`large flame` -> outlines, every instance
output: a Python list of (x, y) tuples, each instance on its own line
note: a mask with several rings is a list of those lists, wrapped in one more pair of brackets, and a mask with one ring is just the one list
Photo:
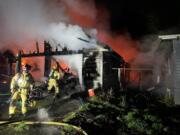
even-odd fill
[[(89, 12), (93, 11), (95, 12), (92, 13), (97, 13), (96, 15), (92, 16), (93, 15), (88, 15), (88, 13), (84, 14), (80, 13), (79, 10), (76, 9), (74, 5), (67, 4), (65, 0), (64, 2), (65, 6), (65, 11), (66, 13), (69, 17), (72, 22), (73, 23), (79, 25), (83, 27), (93, 28), (97, 28), (98, 31), (97, 38), (98, 39), (103, 42), (110, 46), (112, 49), (122, 56), (125, 60), (125, 61), (130, 63), (135, 59), (139, 52), (138, 47), (139, 44), (138, 41), (136, 41), (132, 40), (128, 34), (125, 34), (116, 36), (112, 35), (113, 34), (108, 31), (108, 25), (107, 27), (105, 26), (109, 24), (106, 24), (104, 19), (108, 19), (108, 14), (103, 7), (99, 9), (97, 9), (102, 11), (95, 11), (94, 10), (98, 10), (96, 9), (92, 7), (90, 11)], [(28, 41), (28, 42), (21, 46), (17, 45), (14, 47), (12, 47), (15, 53), (19, 52), (18, 51), (17, 48), (23, 47), (24, 54), (25, 53), (29, 52), (29, 50), (36, 51), (35, 46), (35, 42), (33, 41)], [(23, 59), (22, 62), (25, 63), (31, 63), (33, 64), (35, 59)], [(86, 12), (88, 10), (84, 11), (83, 8), (86, 8), (84, 4), (82, 5), (78, 5), (79, 9), (80, 7), (82, 12)], [(60, 63), (63, 68), (67, 68), (69, 66), (64, 62), (60, 62)], [(105, 18), (100, 21), (99, 20), (98, 18)], [(82, 0), (77, 0), (80, 1), (84, 1)]]
[[(73, 22), (83, 27), (87, 27), (91, 28), (96, 27), (98, 30), (97, 39), (98, 39), (103, 42), (110, 46), (111, 48), (123, 57), (128, 62), (130, 62), (134, 60), (138, 53), (138, 47), (139, 43), (136, 41), (132, 40), (129, 36), (124, 34), (122, 35), (117, 36), (113, 36), (111, 33), (106, 31), (107, 27), (108, 24), (106, 23), (109, 15), (105, 9), (104, 7), (99, 7), (97, 12), (94, 11), (94, 13), (97, 13), (96, 18), (89, 15), (85, 16), (81, 13), (76, 10), (75, 10), (74, 6), (70, 5), (69, 6), (66, 2), (66, 11), (72, 21)], [(82, 7), (85, 5), (80, 2), (77, 4), (79, 4), (78, 7)], [(92, 8), (91, 8), (91, 10), (97, 10)], [(99, 21), (99, 18), (101, 18), (101, 21)], [(82, 12), (84, 12), (83, 9)], [(79, 1), (81, 0), (77, 0)], [(88, 6), (87, 4), (86, 6)]]
[(130, 62), (131, 62), (135, 59), (139, 52), (138, 51), (138, 44), (140, 44), (136, 41), (132, 40), (129, 36), (125, 35), (116, 36), (114, 37), (110, 35), (107, 33), (103, 32), (99, 32), (98, 34), (98, 38), (103, 42), (107, 43), (107, 45), (108, 45), (115, 51), (125, 59), (125, 61)]
[[(139, 42), (132, 39), (131, 38), (128, 34), (114, 35), (110, 32), (108, 30), (109, 25), (108, 22), (109, 14), (103, 6), (102, 7), (98, 7), (98, 11), (95, 13), (97, 13), (96, 18), (93, 18), (89, 16), (84, 16), (80, 13), (75, 10), (72, 6), (67, 5), (66, 7), (66, 11), (68, 14), (70, 18), (74, 23), (84, 27), (94, 28), (95, 27), (98, 31), (97, 35), (97, 39), (105, 43), (121, 56), (125, 59), (126, 62), (133, 63), (139, 53)], [(140, 83), (139, 82), (139, 73), (135, 71), (131, 71), (130, 74), (130, 80), (136, 84)], [(81, 6), (83, 5), (78, 5)]]
[(75, 76), (79, 76), (78, 75), (77, 71), (71, 68), (69, 68), (71, 67), (67, 64), (68, 63), (63, 60), (59, 60), (59, 61), (54, 62), (56, 61), (52, 61), (51, 65), (52, 67), (56, 65), (57, 63), (55, 62), (58, 62), (64, 72), (70, 73)]

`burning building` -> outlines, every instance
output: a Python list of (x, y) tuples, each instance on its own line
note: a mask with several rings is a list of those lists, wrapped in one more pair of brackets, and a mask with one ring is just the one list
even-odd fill
[(123, 58), (113, 51), (107, 48), (103, 48), (99, 49), (92, 49), (86, 50), (83, 54), (83, 75), (84, 85), (86, 89), (91, 89), (89, 88), (97, 89), (110, 90), (108, 89), (118, 90), (120, 89), (121, 81), (121, 71), (120, 69), (126, 66), (127, 66)]
[[(79, 83), (80, 83), (83, 90), (94, 89), (98, 89), (109, 90), (107, 89), (119, 90), (121, 86), (123, 86), (124, 81), (122, 81), (125, 76), (125, 72), (121, 72), (123, 68), (127, 68), (128, 64), (126, 63), (122, 57), (105, 45), (99, 45), (95, 48), (76, 50), (70, 50), (65, 47), (60, 50), (56, 49), (52, 50), (51, 44), (45, 41), (44, 44), (44, 52), (39, 52), (38, 46), (36, 43), (37, 47), (37, 51), (33, 53), (30, 53), (26, 54), (21, 52), (23, 51), (20, 51), (17, 57), (16, 66), (16, 71), (19, 72), (21, 63), (24, 58), (39, 57), (44, 57), (44, 76), (48, 76), (50, 71), (51, 65), (52, 65), (54, 60), (59, 62), (61, 63), (62, 59), (68, 65), (70, 69), (74, 69), (73, 65), (75, 65), (76, 71), (79, 79)], [(73, 61), (75, 57), (77, 57), (78, 58), (74, 61)], [(79, 63), (76, 66), (75, 63)]]

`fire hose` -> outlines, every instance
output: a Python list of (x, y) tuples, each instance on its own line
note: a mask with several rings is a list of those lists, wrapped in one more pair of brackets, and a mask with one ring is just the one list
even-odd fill
[[(23, 121), (23, 123), (28, 124), (26, 125), (40, 124), (49, 125), (58, 126), (62, 126), (75, 129), (76, 131), (80, 132), (85, 135), (88, 135), (83, 129), (74, 125), (69, 124), (60, 122), (46, 121), (38, 122), (40, 121)], [(0, 121), (0, 126), (11, 124), (18, 124), (22, 123), (22, 121), (11, 121), (13, 122), (9, 121)]]

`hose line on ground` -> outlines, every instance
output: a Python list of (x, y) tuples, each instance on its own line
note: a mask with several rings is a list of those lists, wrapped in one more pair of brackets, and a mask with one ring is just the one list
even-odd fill
[[(74, 125), (69, 124), (60, 122), (45, 121), (38, 122), (40, 121), (17, 121), (19, 122), (14, 122), (9, 124), (19, 124), (23, 122), (24, 123), (28, 125), (38, 124), (51, 125), (58, 126), (62, 126), (72, 128), (84, 134), (84, 135), (88, 135), (84, 130), (79, 127), (78, 127)], [(7, 121), (0, 121), (0, 124), (7, 123), (9, 122)]]

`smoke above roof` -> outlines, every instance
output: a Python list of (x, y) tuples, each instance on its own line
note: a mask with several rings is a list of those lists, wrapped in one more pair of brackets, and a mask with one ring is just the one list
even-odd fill
[(95, 38), (97, 38), (101, 41), (106, 43), (125, 58), (125, 60), (132, 61), (136, 57), (140, 50), (139, 47), (141, 40), (149, 34), (170, 33), (179, 33), (180, 16), (179, 1), (174, 0), (170, 3), (160, 0), (158, 1), (148, 0), (144, 2), (126, 0), (128, 1), (118, 0), (54, 0), (5, 0), (7, 1), (0, 0), (0, 51), (4, 48), (21, 48), (26, 50), (32, 46), (32, 41), (39, 41), (48, 40), (55, 46), (60, 43), (62, 46), (66, 46), (70, 49), (78, 49), (91, 47), (91, 45), (78, 40), (79, 37), (86, 39), (89, 39), (85, 31), (84, 33), (84, 28), (89, 29), (88, 32)]
[(65, 12), (65, 5), (63, 5), (63, 2), (54, 1), (46, 0), (7, 0), (5, 1), (0, 1), (0, 21), (1, 19), (0, 26), (0, 49), (7, 48), (7, 45), (12, 44), (16, 45), (20, 48), (29, 48), (29, 42), (36, 41), (47, 40), (51, 41), (54, 47), (59, 43), (66, 46), (70, 49), (79, 49), (88, 47), (89, 45), (83, 43), (76, 38), (80, 37), (83, 38), (88, 39), (87, 35), (81, 27), (77, 25), (71, 23), (68, 16)]

